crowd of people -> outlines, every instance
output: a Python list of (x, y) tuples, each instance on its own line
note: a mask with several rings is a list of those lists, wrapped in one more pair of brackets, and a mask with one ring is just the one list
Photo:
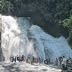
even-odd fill
[[(21, 56), (22, 55), (17, 56), (19, 55), (15, 56), (11, 56), (10, 59), (11, 62), (15, 61), (16, 62), (17, 61), (22, 62), (20, 61), (24, 61), (28, 63), (29, 63), (33, 62), (31, 63), (39, 63), (37, 62), (42, 63), (44, 62), (46, 64), (53, 64), (53, 62), (51, 62), (50, 58), (45, 59), (45, 60), (39, 57), (37, 58), (33, 56), (29, 57), (31, 56), (27, 57), (23, 55)], [(65, 56), (57, 58), (56, 59), (55, 65), (56, 63), (56, 65), (60, 65), (65, 64), (63, 65), (68, 65), (72, 63), (72, 60), (69, 56), (69, 60), (68, 58), (66, 61)], [(5, 58), (4, 57), (4, 59), (5, 59)]]
[(66, 61), (65, 56), (62, 57), (56, 58), (56, 65), (58, 65), (62, 66), (62, 69), (65, 70), (69, 69), (71, 67), (72, 70), (72, 60), (69, 56), (69, 60), (68, 58)]
[[(27, 57), (23, 55), (21, 56), (22, 55), (17, 56), (19, 55), (15, 56), (11, 56), (10, 58), (10, 61), (13, 62), (19, 61), (20, 62), (24, 61), (24, 62), (32, 64), (33, 63), (43, 63), (48, 65), (49, 64), (54, 64), (58, 66), (59, 65), (65, 70), (67, 70), (70, 66), (72, 69), (72, 60), (69, 56), (69, 59), (66, 60), (64, 55), (62, 58), (61, 56), (58, 58), (55, 59), (57, 60), (53, 63), (50, 59), (50, 58), (45, 59), (45, 60), (39, 57), (37, 58), (33, 56), (30, 57), (30, 56)], [(3, 61), (5, 61), (5, 57), (3, 55)]]
[(27, 57), (23, 55), (21, 56), (22, 55), (18, 56), (19, 55), (15, 56), (11, 56), (10, 58), (10, 61), (13, 62), (19, 61), (19, 62), (23, 61), (27, 63), (39, 63), (37, 62), (42, 63), (43, 63), (43, 59), (41, 58), (37, 58), (33, 56), (32, 57), (28, 56), (30, 57)]

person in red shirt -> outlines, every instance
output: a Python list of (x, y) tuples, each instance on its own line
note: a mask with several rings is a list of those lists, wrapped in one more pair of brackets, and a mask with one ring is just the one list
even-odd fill
[(3, 55), (3, 61), (5, 61), (5, 57)]

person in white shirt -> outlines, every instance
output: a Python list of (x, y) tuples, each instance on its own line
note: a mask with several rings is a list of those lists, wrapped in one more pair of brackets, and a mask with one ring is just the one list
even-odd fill
[(65, 65), (66, 64), (65, 57), (64, 55), (63, 57), (63, 64)]

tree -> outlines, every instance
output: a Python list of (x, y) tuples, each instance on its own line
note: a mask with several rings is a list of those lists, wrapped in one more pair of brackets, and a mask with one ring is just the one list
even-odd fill
[(5, 14), (11, 14), (11, 13), (13, 10), (13, 6), (10, 1), (5, 0), (1, 0), (0, 3), (0, 13)]
[(67, 39), (70, 46), (72, 49), (72, 14), (69, 18), (62, 21), (63, 22), (63, 26), (68, 28), (69, 32), (69, 35)]

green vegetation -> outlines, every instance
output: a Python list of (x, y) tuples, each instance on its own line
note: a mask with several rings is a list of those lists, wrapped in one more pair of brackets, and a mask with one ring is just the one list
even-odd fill
[(10, 1), (4, 0), (0, 0), (0, 13), (5, 14), (11, 14), (12, 10), (13, 10), (13, 6)]
[(28, 17), (26, 16), (30, 17), (29, 16), (31, 17), (31, 21), (32, 23), (41, 27), (45, 30), (44, 31), (56, 37), (58, 37), (62, 35), (67, 38), (69, 44), (72, 48), (72, 0), (0, 0), (0, 13), (3, 14), (7, 15), (20, 16), (24, 16)]
[(68, 42), (72, 49), (72, 14), (69, 18), (62, 21), (63, 22), (63, 26), (68, 28), (69, 34), (68, 39), (67, 37)]

